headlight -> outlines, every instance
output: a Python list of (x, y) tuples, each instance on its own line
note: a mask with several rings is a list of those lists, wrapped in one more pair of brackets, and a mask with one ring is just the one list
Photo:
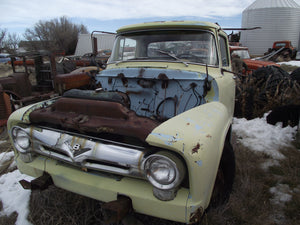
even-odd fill
[(12, 131), (12, 135), (15, 146), (17, 150), (23, 153), (30, 147), (30, 143), (31, 144), (29, 135), (23, 130), (17, 127), (14, 127)]
[(185, 168), (181, 160), (173, 154), (166, 152), (159, 152), (159, 153), (151, 155), (147, 157), (144, 163), (144, 168), (147, 178), (152, 185), (157, 188), (163, 190), (169, 190), (178, 187), (183, 179), (185, 174)]

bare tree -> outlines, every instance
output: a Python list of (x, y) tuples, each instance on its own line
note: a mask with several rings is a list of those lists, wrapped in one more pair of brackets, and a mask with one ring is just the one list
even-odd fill
[(7, 37), (3, 42), (4, 42), (3, 45), (4, 49), (9, 53), (12, 54), (16, 53), (16, 51), (18, 48), (20, 41), (20, 40), (19, 36), (15, 33), (9, 33)]
[(38, 50), (42, 48), (46, 50), (54, 51), (57, 50), (64, 50), (66, 54), (73, 54), (75, 50), (78, 39), (78, 34), (83, 33), (88, 33), (87, 29), (84, 25), (80, 25), (74, 24), (65, 17), (64, 16), (57, 19), (53, 19), (49, 21), (40, 21), (36, 23), (33, 29), (26, 29), (25, 36), (26, 40), (29, 41), (30, 45), (33, 50)]
[(0, 29), (0, 53), (4, 47), (4, 41), (6, 36), (7, 30), (5, 29)]

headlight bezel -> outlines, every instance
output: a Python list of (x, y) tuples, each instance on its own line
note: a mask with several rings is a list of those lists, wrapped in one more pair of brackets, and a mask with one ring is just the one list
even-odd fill
[[(174, 154), (166, 151), (162, 151), (151, 155), (147, 157), (143, 163), (143, 168), (145, 172), (145, 175), (148, 180), (153, 186), (154, 187), (161, 190), (167, 190), (176, 189), (181, 183), (185, 176), (186, 170), (184, 164), (180, 158)], [(163, 162), (162, 167), (156, 169), (166, 169), (165, 166), (170, 166), (169, 173), (167, 173), (168, 174), (172, 176), (171, 178), (166, 181), (166, 179), (157, 179), (159, 175), (160, 174), (153, 174), (151, 167), (152, 166), (156, 166), (157, 162), (159, 165), (159, 162)], [(160, 171), (165, 173), (164, 176), (166, 176), (166, 175), (166, 171)]]

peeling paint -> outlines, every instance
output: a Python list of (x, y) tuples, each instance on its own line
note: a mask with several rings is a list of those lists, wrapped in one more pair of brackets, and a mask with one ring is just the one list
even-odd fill
[(99, 127), (98, 129), (97, 127), (97, 132), (104, 132), (113, 133), (114, 131), (114, 129), (107, 127)]
[(203, 164), (202, 160), (195, 161), (196, 164), (198, 164), (198, 166), (202, 166)]
[(180, 140), (183, 140), (183, 138), (179, 138), (177, 133), (176, 136), (169, 135), (165, 134), (157, 133), (152, 133), (149, 135), (152, 135), (156, 137), (165, 142), (165, 144), (171, 146), (169, 145), (173, 145), (173, 143), (175, 143)]
[(203, 128), (204, 127), (196, 123), (197, 122), (189, 118), (185, 118), (187, 122), (187, 125), (194, 125), (195, 129), (198, 131), (202, 130)]
[(211, 139), (213, 137), (209, 134), (207, 134), (206, 137)]
[(45, 108), (46, 107), (54, 103), (58, 98), (57, 96), (56, 98), (55, 98), (38, 103), (27, 109), (24, 113), (21, 120), (26, 123), (29, 123), (30, 121), (29, 117), (30, 113), (37, 109)]

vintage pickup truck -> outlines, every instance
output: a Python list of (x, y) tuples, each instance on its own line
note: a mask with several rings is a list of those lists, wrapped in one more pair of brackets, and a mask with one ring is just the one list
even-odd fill
[(199, 221), (208, 206), (222, 203), (227, 200), (233, 184), (235, 169), (234, 153), (230, 143), (232, 118), (234, 109), (235, 83), (232, 73), (227, 36), (220, 26), (212, 23), (191, 21), (171, 21), (138, 24), (123, 27), (118, 30), (113, 50), (106, 69), (95, 75), (98, 89), (92, 90), (68, 90), (62, 96), (19, 109), (10, 116), (8, 123), (8, 132), (15, 151), (15, 158), (19, 171), (37, 178), (31, 182), (21, 181), (23, 187), (36, 188), (45, 188), (52, 183), (58, 187), (105, 202), (102, 207), (117, 211), (117, 218), (121, 219), (130, 209), (135, 212), (189, 224)]

